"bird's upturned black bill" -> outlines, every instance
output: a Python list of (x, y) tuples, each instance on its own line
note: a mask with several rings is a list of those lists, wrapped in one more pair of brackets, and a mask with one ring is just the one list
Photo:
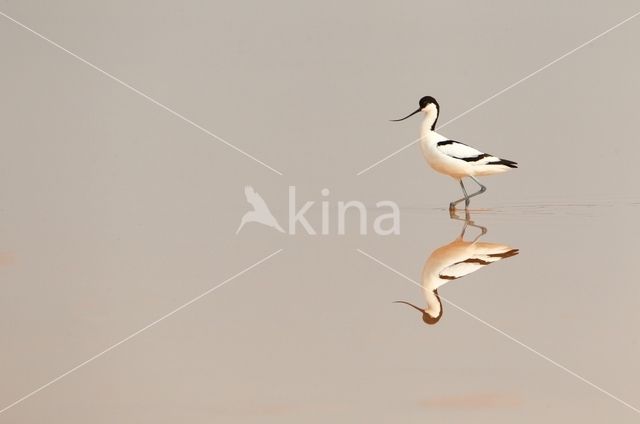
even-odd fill
[(420, 308), (408, 302), (404, 301), (395, 301), (392, 303), (400, 303), (408, 305), (416, 309), (421, 312), (424, 312), (423, 309)]
[(404, 118), (391, 120), (393, 122), (397, 122), (402, 121), (412, 116), (421, 111), (421, 108), (418, 108), (418, 109), (407, 116), (405, 117)]

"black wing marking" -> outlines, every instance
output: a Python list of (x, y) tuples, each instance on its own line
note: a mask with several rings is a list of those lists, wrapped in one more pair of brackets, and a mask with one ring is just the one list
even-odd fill
[(450, 157), (472, 163), (477, 163), (480, 165), (503, 165), (512, 168), (517, 168), (517, 163), (513, 161), (500, 158), (487, 153), (484, 153), (472, 147), (460, 142), (453, 140), (444, 140), (437, 143), (438, 150)]

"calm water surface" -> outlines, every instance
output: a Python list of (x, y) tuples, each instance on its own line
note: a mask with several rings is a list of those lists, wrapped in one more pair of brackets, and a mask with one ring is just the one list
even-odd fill
[[(466, 222), (463, 212), (453, 219), (442, 209), (409, 208), (403, 212), (403, 233), (395, 238), (349, 236), (329, 240), (289, 242), (283, 253), (9, 410), (0, 417), (1, 422), (36, 422), (54, 413), (71, 422), (106, 422), (118, 416), (125, 422), (170, 422), (187, 417), (190, 422), (325, 422), (337, 416), (349, 420), (423, 422), (427, 420), (498, 422), (534, 422), (563, 419), (596, 422), (615, 417), (616, 422), (636, 422), (637, 413), (496, 331), (502, 331), (631, 405), (638, 405), (639, 347), (636, 329), (640, 321), (635, 269), (639, 231), (634, 218), (639, 210), (636, 204), (612, 205), (605, 203), (506, 206), (498, 209), (472, 211)], [(270, 251), (267, 244), (260, 245), (248, 260), (226, 265), (203, 239), (190, 243), (173, 233), (173, 244), (145, 240), (145, 229), (121, 228), (116, 234), (103, 228), (74, 233), (74, 223), (59, 223), (55, 231), (26, 235), (16, 226), (4, 225), (1, 249), (3, 362), (2, 403), (12, 402), (221, 281)], [(414, 283), (357, 252), (362, 250), (407, 277)], [(395, 304), (396, 300), (408, 301), (421, 309)], [(423, 310), (429, 311), (429, 325), (425, 325)]]

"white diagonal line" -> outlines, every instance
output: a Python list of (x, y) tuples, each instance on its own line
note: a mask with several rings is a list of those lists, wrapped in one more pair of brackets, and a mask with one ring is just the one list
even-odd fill
[[(610, 32), (616, 29), (639, 15), (639, 11), (594, 37), (555, 59), (533, 72), (520, 79), (497, 92), (479, 103), (447, 121), (438, 127), (440, 129), (445, 127), (471, 112), (487, 103), (534, 76), (579, 50)], [(369, 166), (360, 171), (355, 175), (359, 176), (408, 148), (421, 141), (421, 137), (398, 149)]]
[(0, 410), (1, 414), (31, 397), (72, 373), (95, 360), (145, 331), (159, 323), (206, 296), (214, 291), (266, 261), (277, 254), (283, 251), (283, 249), (279, 249), (232, 276), (189, 301), (138, 330), (102, 351), (58, 376), (47, 383), (18, 399)]
[(1, 11), (0, 15), (11, 21), (26, 30), (85, 64), (107, 77), (139, 95), (154, 104), (210, 136), (223, 143), (234, 150), (260, 164), (275, 173), (282, 176), (281, 172), (272, 167), (217, 135), (176, 111), (158, 101), (115, 76), (74, 53), (29, 27)]
[[(495, 331), (541, 358), (585, 383), (593, 388), (634, 411), (640, 414), (640, 409), (637, 408), (609, 392), (566, 367), (562, 365), (519, 340), (482, 319), (470, 312), (450, 301), (444, 298), (440, 295), (441, 300), (474, 319)], [(383, 267), (408, 281), (421, 288), (421, 284), (371, 255), (360, 249), (355, 249), (361, 254), (377, 263)]]

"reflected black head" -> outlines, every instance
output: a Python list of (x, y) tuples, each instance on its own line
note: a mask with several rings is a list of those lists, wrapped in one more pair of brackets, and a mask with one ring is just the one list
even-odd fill
[(440, 307), (439, 314), (436, 316), (429, 315), (424, 309), (423, 313), (423, 317), (422, 315), (423, 322), (429, 325), (433, 325), (439, 322), (443, 314), (443, 312), (442, 303), (438, 293), (437, 289), (433, 291), (435, 295)]
[(442, 313), (441, 313), (436, 317), (434, 317), (430, 315), (426, 312), (423, 312), (423, 317), (422, 315), (423, 322), (429, 325), (433, 325), (437, 323), (439, 323), (438, 322), (442, 316)]
[(421, 312), (423, 322), (429, 325), (433, 325), (437, 323), (441, 318), (443, 313), (442, 304), (438, 295), (437, 290), (433, 290), (440, 305), (440, 310), (437, 316), (433, 316), (428, 313), (426, 309), (423, 309), (409, 302), (405, 301), (396, 301), (393, 303), (400, 303), (405, 304)]

